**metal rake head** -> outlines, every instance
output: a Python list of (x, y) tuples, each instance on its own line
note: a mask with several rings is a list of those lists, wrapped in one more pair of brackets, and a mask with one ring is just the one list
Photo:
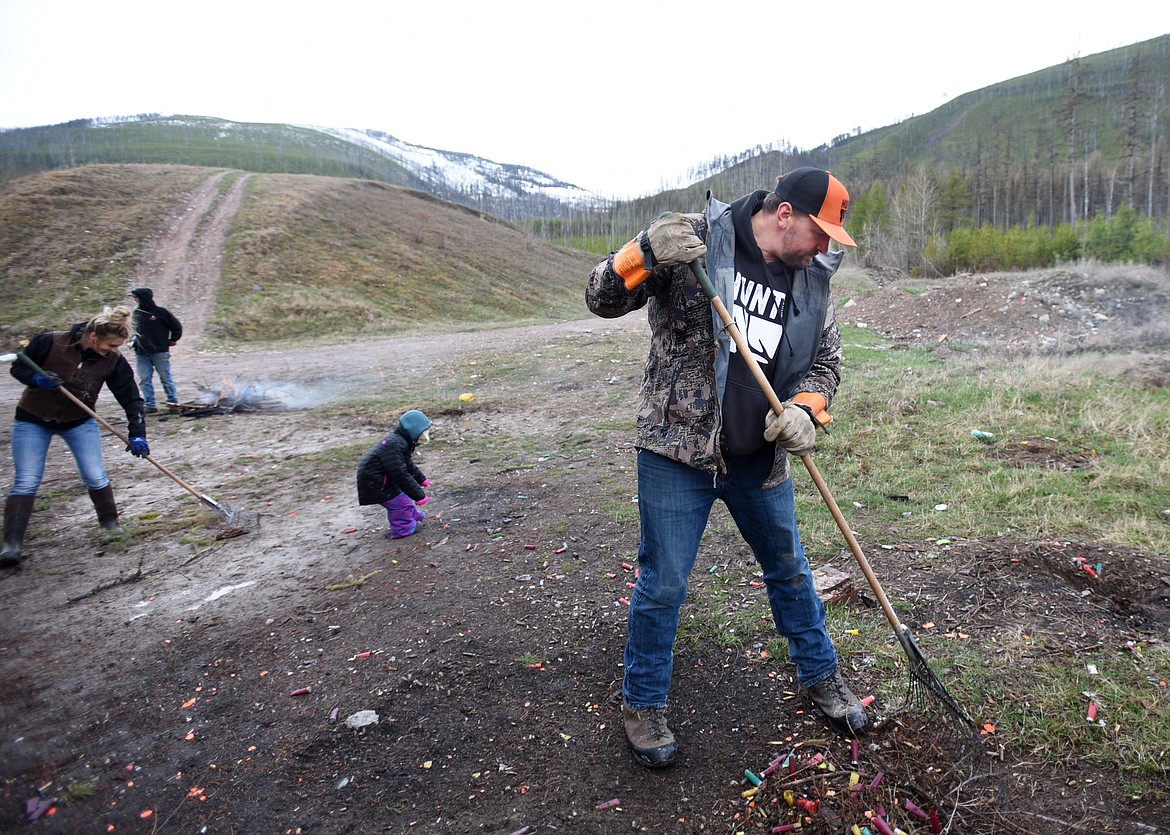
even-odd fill
[(970, 732), (977, 731), (978, 726), (951, 696), (941, 681), (932, 670), (907, 627), (903, 623), (897, 631), (899, 641), (902, 645), (909, 661), (910, 680), (908, 685), (907, 702), (919, 707), (925, 707), (929, 705), (931, 697), (939, 703), (947, 714), (964, 730)]

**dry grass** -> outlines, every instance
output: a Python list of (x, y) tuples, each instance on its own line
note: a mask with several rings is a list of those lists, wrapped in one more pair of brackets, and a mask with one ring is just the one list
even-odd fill
[[(234, 219), (225, 255), (221, 291), (205, 338), (221, 347), (293, 342), (350, 341), (364, 337), (443, 329), (466, 323), (491, 324), (585, 316), (582, 286), (597, 257), (550, 246), (511, 224), (407, 189), (369, 181), (297, 175), (256, 175), (251, 178), (243, 207)], [(124, 297), (149, 246), (181, 199), (215, 170), (187, 166), (95, 165), (29, 176), (0, 186), (0, 265), (6, 276), (0, 291), (0, 338), (8, 347), (39, 331), (82, 320)]]
[(215, 172), (210, 169), (181, 166), (142, 165), (101, 165), (47, 172), (11, 181), (0, 187), (0, 271), (5, 276), (0, 286), (0, 339), (8, 346), (37, 332), (90, 318), (105, 305), (122, 301), (151, 237), (156, 234), (175, 204), (198, 183)]

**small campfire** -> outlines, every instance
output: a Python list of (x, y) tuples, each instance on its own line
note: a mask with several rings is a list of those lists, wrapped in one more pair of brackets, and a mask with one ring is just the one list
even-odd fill
[(168, 413), (191, 417), (263, 411), (281, 411), (295, 408), (306, 399), (300, 387), (294, 384), (276, 382), (238, 383), (226, 379), (216, 388), (195, 384), (201, 396), (196, 400), (167, 406)]

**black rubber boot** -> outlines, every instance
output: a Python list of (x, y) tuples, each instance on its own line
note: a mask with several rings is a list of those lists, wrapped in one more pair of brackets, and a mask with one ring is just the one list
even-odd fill
[(0, 551), (0, 568), (8, 568), (19, 567), (22, 559), (21, 553), (23, 540), (35, 501), (35, 495), (9, 495), (6, 501), (4, 519), (4, 536), (3, 547)]
[(89, 489), (89, 494), (94, 505), (97, 515), (100, 527), (110, 534), (117, 535), (124, 532), (118, 521), (118, 512), (111, 485), (107, 484), (104, 488), (97, 490)]

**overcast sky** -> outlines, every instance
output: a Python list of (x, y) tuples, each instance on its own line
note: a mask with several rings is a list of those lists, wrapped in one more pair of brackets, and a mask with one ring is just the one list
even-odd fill
[(639, 196), (673, 184), (695, 164), (769, 143), (811, 148), (858, 128), (870, 130), (931, 110), (964, 93), (1063, 62), (1170, 33), (1170, 4), (1160, 0), (1093, 1), (987, 0), (946, 4), (935, 0), (804, 2), (723, 0), (707, 4), (683, 0), (606, 0), (488, 3), (459, 0), (279, 0), (0, 0), (0, 127), (27, 127), (90, 117), (152, 113), (212, 116), (232, 120), (380, 129), (406, 142), (530, 166), (608, 197)]

